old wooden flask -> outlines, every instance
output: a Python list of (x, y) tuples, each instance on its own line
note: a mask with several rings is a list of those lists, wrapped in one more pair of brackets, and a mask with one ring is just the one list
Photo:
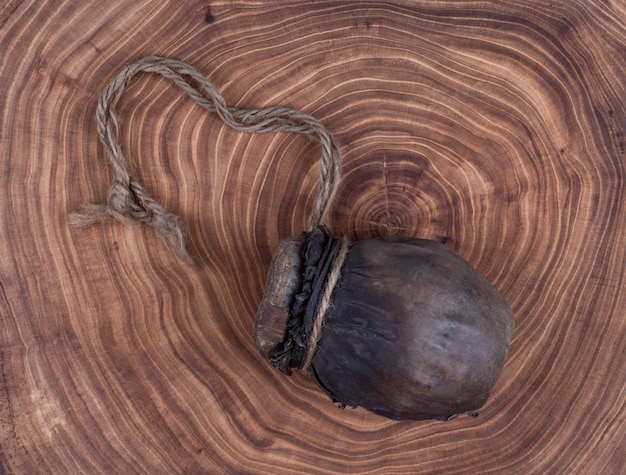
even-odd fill
[(358, 406), (393, 419), (449, 419), (461, 413), (476, 415), (487, 399), (503, 367), (513, 327), (512, 311), (496, 289), (457, 254), (442, 244), (429, 240), (394, 237), (364, 240), (351, 244), (340, 271), (341, 276), (332, 290), (331, 302), (323, 317), (323, 329), (315, 348), (311, 348), (310, 335), (327, 277), (333, 265), (341, 242), (322, 227), (317, 227), (311, 232), (289, 237), (282, 242), (271, 263), (264, 296), (255, 321), (255, 342), (259, 353), (288, 376), (293, 368), (302, 368), (308, 353), (314, 351), (310, 369), (313, 378), (332, 400), (343, 406)]

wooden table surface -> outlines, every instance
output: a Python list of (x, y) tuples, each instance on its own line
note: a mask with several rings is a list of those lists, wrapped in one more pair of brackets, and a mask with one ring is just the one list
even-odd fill
[[(67, 473), (389, 473), (618, 474), (626, 461), (626, 2), (585, 0), (320, 2), (284, 1), (126, 1), (106, 2), (5, 0), (0, 7), (0, 462), (4, 474)], [(514, 309), (516, 326), (505, 368), (479, 419), (464, 417), (448, 422), (391, 421), (359, 409), (339, 410), (303, 373), (285, 377), (255, 353), (252, 330), (269, 263), (280, 240), (304, 229), (318, 180), (320, 148), (303, 137), (287, 133), (251, 135), (233, 131), (162, 78), (143, 73), (131, 83), (120, 104), (122, 147), (147, 189), (170, 210), (186, 219), (193, 264), (176, 259), (147, 227), (112, 224), (79, 230), (68, 227), (68, 213), (86, 202), (103, 202), (113, 176), (98, 138), (94, 116), (99, 93), (124, 64), (155, 54), (180, 59), (200, 69), (221, 91), (230, 105), (243, 107), (288, 106), (311, 113), (334, 134), (343, 151), (343, 178), (329, 218), (332, 231), (357, 239), (394, 234), (438, 239), (458, 252), (497, 287)]]

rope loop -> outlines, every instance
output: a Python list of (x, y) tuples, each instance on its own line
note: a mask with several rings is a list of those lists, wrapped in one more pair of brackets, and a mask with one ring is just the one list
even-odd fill
[(197, 70), (188, 64), (173, 59), (155, 56), (148, 56), (123, 68), (110, 82), (99, 99), (96, 116), (99, 137), (105, 149), (108, 161), (113, 167), (115, 177), (109, 191), (107, 203), (103, 205), (88, 204), (69, 215), (70, 226), (85, 227), (93, 224), (114, 220), (127, 224), (136, 221), (152, 226), (160, 237), (174, 253), (189, 260), (186, 248), (186, 228), (181, 218), (168, 212), (155, 200), (151, 198), (138, 179), (131, 172), (119, 142), (119, 119), (116, 109), (125, 89), (135, 75), (142, 72), (158, 74), (172, 81), (200, 106), (218, 115), (223, 122), (238, 131), (253, 133), (293, 132), (304, 135), (321, 145), (320, 179), (313, 208), (308, 221), (309, 230), (319, 225), (326, 225), (328, 212), (337, 190), (341, 174), (341, 153), (338, 145), (328, 130), (312, 116), (301, 111), (284, 107), (272, 107), (256, 109), (248, 109), (229, 107), (216, 87)]

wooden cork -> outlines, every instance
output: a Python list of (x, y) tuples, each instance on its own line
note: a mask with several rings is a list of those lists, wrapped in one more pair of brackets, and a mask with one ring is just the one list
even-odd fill
[(305, 234), (292, 236), (282, 241), (272, 260), (266, 282), (264, 296), (257, 314), (254, 329), (254, 337), (256, 348), (264, 358), (269, 359), (272, 352), (285, 338), (289, 316), (289, 309), (294, 297), (301, 285), (301, 276), (302, 258), (300, 254), (300, 249), (305, 240)]

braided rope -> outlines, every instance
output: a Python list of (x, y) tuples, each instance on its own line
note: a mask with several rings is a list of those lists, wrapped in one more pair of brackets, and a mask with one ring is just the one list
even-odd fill
[[(341, 172), (341, 158), (340, 149), (329, 131), (313, 117), (301, 111), (283, 107), (273, 107), (257, 109), (246, 109), (229, 107), (215, 86), (192, 66), (176, 60), (154, 56), (149, 56), (126, 66), (113, 78), (100, 97), (96, 114), (99, 136), (115, 174), (115, 178), (109, 190), (107, 204), (88, 204), (69, 215), (70, 226), (84, 227), (97, 223), (114, 220), (127, 224), (136, 221), (152, 226), (167, 246), (180, 256), (189, 259), (186, 249), (186, 229), (181, 218), (167, 211), (149, 195), (141, 183), (131, 172), (119, 142), (119, 120), (116, 107), (125, 89), (135, 75), (141, 72), (155, 73), (171, 80), (199, 105), (211, 112), (216, 113), (224, 123), (236, 130), (251, 133), (292, 132), (302, 134), (321, 144), (320, 178), (314, 205), (308, 221), (309, 230), (318, 225), (325, 225), (329, 209), (337, 189)], [(184, 77), (192, 78), (197, 85), (190, 84)]]

